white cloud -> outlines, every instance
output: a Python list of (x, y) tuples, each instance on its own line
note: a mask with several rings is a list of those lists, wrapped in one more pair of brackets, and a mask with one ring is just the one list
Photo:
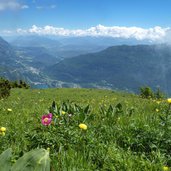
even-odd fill
[(9, 30), (4, 30), (0, 32), (1, 34), (5, 35), (9, 35), (13, 34), (13, 31)]
[(14, 31), (10, 30), (5, 30), (1, 31), (2, 34), (9, 35), (16, 35), (14, 34), (23, 35), (44, 35), (63, 36), (67, 37), (71, 36), (80, 37), (86, 36), (99, 37), (109, 37), (118, 38), (129, 39), (144, 40), (148, 40), (153, 42), (158, 41), (159, 43), (170, 42), (171, 42), (171, 28), (167, 27), (168, 28), (163, 28), (158, 26), (151, 28), (146, 29), (138, 27), (120, 27), (118, 26), (108, 27), (100, 25), (86, 29), (78, 29), (72, 30), (63, 28), (55, 27), (48, 25), (43, 27), (39, 27), (35, 25), (34, 24), (31, 28), (27, 29), (18, 28), (18, 29)]
[(170, 35), (171, 29), (171, 28), (163, 28), (158, 26), (151, 28), (146, 29), (138, 27), (118, 27), (120, 26), (107, 27), (102, 25), (98, 25), (94, 27), (92, 27), (88, 29), (80, 29), (72, 30), (61, 28), (50, 26), (48, 25), (43, 27), (39, 27), (35, 25), (34, 25), (29, 29), (25, 30), (19, 29), (18, 28), (17, 33), (24, 34), (33, 34), (46, 35), (65, 36), (103, 36), (117, 38), (126, 38), (124, 39), (133, 38), (139, 40), (148, 40), (155, 41), (159, 40), (160, 41), (166, 38), (169, 33)]
[(28, 5), (24, 5), (18, 2), (16, 1), (18, 0), (0, 0), (0, 11), (9, 10), (13, 10), (24, 9), (29, 8)]
[(27, 5), (22, 5), (21, 8), (24, 9), (28, 9), (30, 7)]
[(43, 9), (55, 9), (56, 7), (56, 5), (52, 5), (48, 6), (36, 6), (36, 8), (40, 10)]
[(20, 28), (19, 27), (16, 31), (17, 33), (22, 34), (28, 34), (28, 31)]

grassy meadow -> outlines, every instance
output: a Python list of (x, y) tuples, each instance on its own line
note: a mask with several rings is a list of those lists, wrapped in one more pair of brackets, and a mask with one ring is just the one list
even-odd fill
[[(171, 164), (171, 117), (170, 104), (165, 100), (144, 99), (136, 95), (123, 92), (118, 92), (106, 90), (88, 89), (30, 89), (26, 90), (20, 89), (12, 89), (11, 94), (9, 98), (0, 100), (0, 127), (6, 127), (5, 135), (0, 135), (0, 153), (9, 148), (12, 148), (13, 154), (12, 162), (14, 162), (25, 153), (33, 149), (42, 148), (50, 150), (51, 168), (52, 171), (155, 171), (170, 170)], [(42, 116), (50, 113), (54, 114), (49, 125), (42, 124)], [(84, 125), (82, 128), (80, 124)]]

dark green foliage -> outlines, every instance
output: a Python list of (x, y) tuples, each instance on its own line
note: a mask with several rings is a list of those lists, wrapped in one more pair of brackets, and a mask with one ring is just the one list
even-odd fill
[(44, 149), (38, 149), (32, 150), (26, 153), (21, 157), (12, 165), (11, 159), (12, 157), (12, 150), (13, 149), (9, 148), (1, 154), (0, 155), (0, 170), (3, 171), (50, 171), (50, 164), (49, 151), (48, 151)]
[(8, 98), (6, 97), (10, 96), (10, 92), (11, 88), (23, 88), (27, 89), (31, 87), (24, 81), (20, 80), (19, 83), (16, 81), (10, 81), (4, 78), (0, 78), (0, 98)]
[(23, 80), (19, 80), (19, 82), (16, 81), (12, 82), (11, 80), (11, 87), (14, 88), (23, 88), (27, 89), (31, 87), (24, 81)]
[[(29, 146), (30, 149), (39, 147), (43, 148), (47, 148), (49, 147), (54, 149), (54, 151), (58, 152), (60, 144), (64, 144), (66, 149), (68, 146), (68, 144), (73, 145), (77, 142), (76, 140), (78, 135), (73, 133), (72, 132), (76, 125), (78, 128), (79, 123), (83, 122), (87, 122), (88, 119), (92, 119), (93, 118), (90, 114), (90, 107), (89, 105), (83, 106), (78, 105), (68, 101), (64, 102), (57, 106), (54, 100), (52, 104), (53, 105), (49, 108), (49, 112), (53, 114), (53, 124), (58, 129), (51, 129), (50, 132), (46, 132), (49, 130), (45, 126), (39, 127), (39, 126), (35, 128), (32, 132), (27, 134), (26, 138), (32, 142)], [(62, 111), (66, 113), (62, 115)], [(44, 134), (42, 137), (42, 132), (44, 132)], [(58, 138), (61, 137), (61, 139)], [(39, 117), (38, 120), (39, 122)]]
[(143, 86), (145, 87), (140, 87), (140, 96), (143, 98), (149, 98), (162, 99), (166, 96), (165, 95), (158, 87), (156, 91), (156, 92), (152, 90), (152, 88), (148, 86)]
[(150, 87), (146, 86), (145, 87), (141, 87), (140, 90), (140, 96), (143, 98), (153, 98), (154, 96), (154, 92), (153, 91)]
[(0, 79), (0, 98), (7, 98), (10, 94), (10, 92), (11, 86), (9, 81), (5, 79), (1, 78)]
[(11, 169), (11, 162), (12, 150), (10, 149), (8, 149), (1, 154), (0, 155), (0, 170), (3, 171), (10, 171)]
[(157, 88), (156, 92), (155, 93), (155, 98), (158, 99), (163, 99), (165, 97), (165, 93), (160, 90), (160, 88)]

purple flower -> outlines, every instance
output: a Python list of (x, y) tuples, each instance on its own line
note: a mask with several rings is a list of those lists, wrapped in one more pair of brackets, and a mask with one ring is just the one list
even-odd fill
[(52, 118), (52, 113), (48, 113), (50, 114), (44, 115), (42, 117), (42, 124), (46, 126), (51, 124)]

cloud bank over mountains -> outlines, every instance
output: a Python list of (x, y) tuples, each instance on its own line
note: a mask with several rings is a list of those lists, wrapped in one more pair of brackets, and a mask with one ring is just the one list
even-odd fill
[(143, 40), (160, 41), (164, 39), (168, 36), (167, 35), (171, 33), (171, 28), (164, 28), (157, 26), (152, 28), (146, 29), (138, 27), (125, 27), (115, 26), (109, 27), (101, 25), (98, 25), (94, 27), (92, 27), (88, 29), (78, 29), (72, 30), (61, 28), (50, 26), (48, 25), (43, 27), (39, 27), (35, 25), (32, 26), (32, 27), (26, 30), (22, 29), (18, 29), (15, 31), (19, 34), (32, 34), (45, 35), (64, 36), (94, 36), (98, 37), (101, 36), (117, 38), (123, 38), (127, 39), (131, 38), (139, 40)]
[(9, 34), (20, 35), (46, 35), (51, 36), (80, 37), (88, 36), (97, 37), (111, 37), (116, 38), (131, 39), (142, 40), (157, 41), (162, 43), (171, 40), (171, 28), (167, 27), (168, 28), (163, 28), (159, 26), (156, 26), (152, 28), (147, 28), (147, 29), (139, 27), (129, 27), (113, 26), (111, 27), (100, 25), (86, 29), (77, 29), (73, 30), (62, 28), (52, 26), (48, 25), (43, 27), (39, 27), (35, 25), (34, 25), (30, 28), (26, 29), (22, 29), (20, 28), (14, 31), (9, 30), (5, 30), (0, 34)]

